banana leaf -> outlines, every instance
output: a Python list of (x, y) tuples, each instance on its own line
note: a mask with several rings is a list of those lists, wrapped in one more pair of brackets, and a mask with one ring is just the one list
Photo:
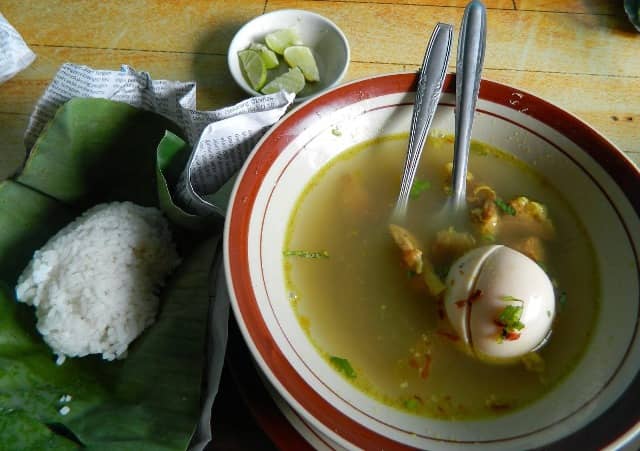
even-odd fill
[(640, 31), (640, 0), (624, 0), (624, 8), (627, 15), (630, 21), (636, 29), (636, 30)]
[[(199, 417), (209, 297), (209, 275), (220, 228), (180, 210), (171, 200), (170, 189), (188, 157), (189, 148), (180, 137), (180, 130), (166, 118), (119, 103), (98, 99), (73, 99), (62, 106), (36, 142), (20, 174), (0, 184), (0, 449), (176, 450), (186, 449)], [(57, 366), (55, 356), (36, 331), (34, 309), (15, 301), (14, 288), (18, 276), (36, 250), (61, 228), (86, 209), (98, 203), (117, 200), (158, 207), (167, 213), (182, 260), (180, 267), (171, 275), (160, 296), (160, 310), (156, 322), (131, 344), (126, 359), (108, 362), (96, 356), (69, 359)]]

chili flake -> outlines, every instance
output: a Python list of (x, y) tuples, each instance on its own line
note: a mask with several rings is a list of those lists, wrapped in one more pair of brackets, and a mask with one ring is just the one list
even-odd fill
[(475, 302), (479, 300), (482, 295), (482, 290), (478, 289), (476, 289), (470, 294), (468, 298), (456, 301), (455, 304), (458, 308), (462, 308), (466, 304), (470, 305)]

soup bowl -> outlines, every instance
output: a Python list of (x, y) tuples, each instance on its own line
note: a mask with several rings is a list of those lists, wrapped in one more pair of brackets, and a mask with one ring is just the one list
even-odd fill
[[(592, 329), (590, 343), (573, 370), (546, 394), (528, 405), (501, 415), (471, 420), (446, 420), (415, 415), (390, 407), (359, 390), (331, 366), (312, 343), (294, 311), (286, 281), (283, 253), (290, 216), (307, 184), (329, 161), (356, 145), (378, 137), (408, 132), (415, 94), (415, 73), (398, 73), (354, 81), (331, 90), (291, 111), (260, 140), (242, 169), (232, 195), (224, 232), (225, 268), (232, 307), (242, 334), (267, 384), (292, 411), (315, 431), (317, 443), (330, 448), (397, 449), (511, 449), (621, 446), (633, 442), (640, 431), (639, 389), (640, 347), (638, 329), (640, 302), (640, 171), (607, 139), (571, 114), (522, 90), (483, 79), (472, 138), (496, 147), (531, 166), (576, 209), (593, 246), (599, 272), (600, 309)], [(454, 133), (455, 75), (447, 75), (432, 131)]]

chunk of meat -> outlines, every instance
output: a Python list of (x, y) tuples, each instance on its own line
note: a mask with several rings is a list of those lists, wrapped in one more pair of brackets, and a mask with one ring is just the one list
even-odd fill
[(494, 189), (493, 189), (487, 185), (479, 185), (469, 189), (467, 195), (467, 199), (468, 203), (477, 205), (481, 205), (488, 201), (494, 202), (497, 198), (497, 196)]
[(411, 232), (400, 226), (393, 224), (389, 224), (389, 230), (393, 239), (402, 252), (402, 259), (406, 266), (412, 271), (417, 274), (421, 274), (423, 269), (423, 265), (422, 250), (420, 249), (420, 245), (416, 237)]
[(553, 224), (547, 213), (546, 207), (538, 202), (532, 201), (523, 195), (510, 200), (509, 205), (515, 210), (515, 215), (502, 215), (500, 222), (500, 234), (506, 239), (512, 239), (516, 237), (536, 236), (544, 240), (550, 240), (554, 238), (555, 234), (555, 229)]
[(512, 242), (508, 242), (507, 244), (514, 249), (526, 255), (530, 258), (538, 263), (545, 263), (546, 253), (542, 239), (536, 236), (531, 236), (524, 238), (518, 239)]
[(500, 222), (500, 216), (496, 205), (494, 201), (496, 199), (485, 199), (482, 203), (481, 207), (472, 208), (470, 212), (471, 220), (477, 230), (479, 235), (483, 237), (489, 241), (493, 241), (497, 235)]
[(546, 209), (543, 205), (524, 196), (520, 196), (510, 200), (509, 205), (514, 208), (517, 216), (527, 216), (532, 218), (541, 222), (548, 222), (549, 220)]
[(470, 216), (472, 222), (476, 228), (479, 235), (483, 237), (486, 241), (491, 241), (495, 240), (498, 229), (500, 217), (498, 209), (495, 203), (497, 196), (494, 190), (487, 185), (481, 185), (474, 188), (468, 196), (468, 201), (471, 207)]
[(455, 260), (476, 246), (476, 240), (469, 232), (458, 232), (452, 227), (448, 228), (437, 232), (436, 236), (431, 248), (433, 262), (439, 265), (444, 265), (449, 266)]
[(422, 281), (431, 295), (435, 297), (439, 296), (445, 290), (445, 285), (435, 272), (429, 260), (424, 257), (419, 241), (413, 234), (404, 228), (394, 224), (389, 224), (389, 230), (396, 244), (399, 248), (402, 254), (402, 259), (407, 268), (416, 274), (422, 274)]

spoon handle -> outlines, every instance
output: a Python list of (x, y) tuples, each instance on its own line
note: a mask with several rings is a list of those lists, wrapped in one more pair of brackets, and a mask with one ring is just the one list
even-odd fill
[(414, 108), (411, 124), (408, 148), (399, 195), (394, 212), (394, 217), (401, 220), (405, 217), (409, 196), (424, 144), (428, 132), (439, 101), (451, 49), (453, 37), (453, 27), (448, 24), (438, 23), (435, 27), (428, 44), (418, 78)]
[(478, 96), (485, 50), (486, 34), (486, 11), (484, 6), (480, 1), (474, 0), (469, 3), (465, 9), (458, 42), (458, 48), (456, 68), (456, 100), (454, 154), (453, 161), (452, 188), (453, 202), (456, 207), (462, 205), (466, 199), (466, 178), (468, 158), (474, 112)]

